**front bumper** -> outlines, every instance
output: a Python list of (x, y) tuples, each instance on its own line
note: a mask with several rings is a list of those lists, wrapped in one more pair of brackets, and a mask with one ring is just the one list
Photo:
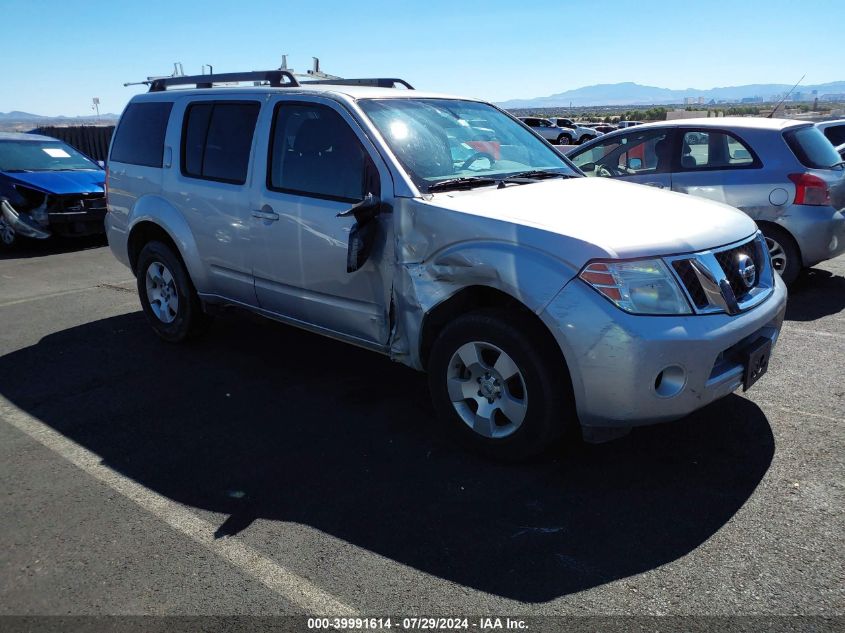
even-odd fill
[(104, 208), (83, 209), (77, 210), (53, 212), (46, 212), (47, 224), (34, 220), (29, 211), (14, 209), (7, 199), (0, 199), (0, 213), (5, 221), (11, 226), (18, 235), (33, 239), (46, 239), (54, 234), (64, 236), (84, 236), (104, 233), (104, 219), (108, 211)]
[[(756, 307), (735, 316), (724, 314), (684, 316), (639, 316), (629, 314), (617, 308), (577, 278), (571, 281), (546, 308), (541, 315), (561, 347), (571, 375), (579, 419), (583, 427), (618, 428), (668, 421), (680, 418), (732, 392), (742, 385), (744, 367), (737, 354), (739, 349), (760, 337), (766, 337), (774, 344), (778, 337), (786, 309), (786, 289), (778, 275), (771, 295)], [(660, 374), (671, 367), (671, 382), (658, 384)]]

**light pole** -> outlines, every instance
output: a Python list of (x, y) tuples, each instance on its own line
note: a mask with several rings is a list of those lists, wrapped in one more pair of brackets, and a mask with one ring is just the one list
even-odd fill
[(99, 97), (93, 97), (92, 100), (92, 109), (94, 109), (96, 113), (97, 121), (98, 123), (99, 121), (99, 107), (100, 101)]

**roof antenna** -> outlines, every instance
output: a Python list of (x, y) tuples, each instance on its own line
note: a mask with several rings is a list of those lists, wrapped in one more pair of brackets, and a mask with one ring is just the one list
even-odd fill
[(785, 101), (806, 76), (806, 72), (796, 83), (784, 96), (781, 100), (767, 117), (771, 119), (777, 110)]

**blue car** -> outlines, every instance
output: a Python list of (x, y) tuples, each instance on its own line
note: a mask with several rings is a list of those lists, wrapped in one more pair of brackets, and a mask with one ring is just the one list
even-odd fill
[(105, 172), (98, 164), (63, 142), (47, 136), (16, 133), (0, 133), (0, 245), (11, 248), (21, 237), (36, 239), (48, 239), (51, 235), (80, 236), (104, 233), (104, 219), (106, 212), (105, 188)]

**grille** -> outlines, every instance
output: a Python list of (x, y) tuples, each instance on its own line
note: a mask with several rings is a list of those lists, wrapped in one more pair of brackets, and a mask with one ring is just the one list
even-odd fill
[(689, 260), (677, 260), (672, 263), (675, 270), (694, 303), (697, 308), (702, 309), (708, 306), (708, 301), (705, 293), (700, 284)]
[(104, 193), (92, 193), (90, 194), (80, 194), (60, 196), (50, 196), (49, 210), (52, 212), (76, 212), (84, 210), (99, 209), (106, 209), (106, 201)]
[[(715, 256), (723, 271), (737, 300), (741, 300), (749, 291), (759, 283), (760, 274), (763, 269), (763, 255), (760, 240), (756, 239), (732, 249), (716, 253)], [(753, 261), (757, 274), (754, 283), (750, 288), (746, 287), (738, 269), (739, 256), (745, 254)]]

